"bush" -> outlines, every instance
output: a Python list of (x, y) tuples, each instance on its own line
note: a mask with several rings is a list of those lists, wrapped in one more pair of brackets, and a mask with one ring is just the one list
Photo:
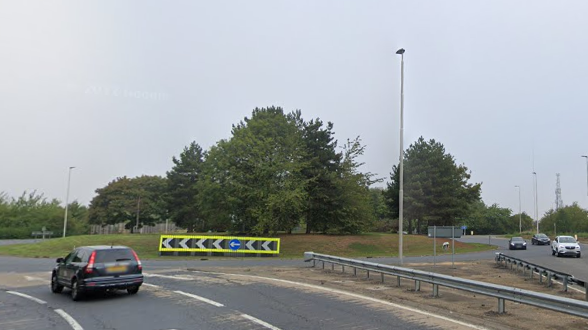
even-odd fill
[(0, 229), (0, 239), (19, 239), (32, 238), (31, 234), (33, 231), (37, 231), (40, 229), (23, 228), (7, 227), (3, 227), (1, 228)]

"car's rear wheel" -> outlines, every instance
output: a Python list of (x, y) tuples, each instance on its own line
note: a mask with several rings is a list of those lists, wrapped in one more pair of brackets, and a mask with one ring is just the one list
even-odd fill
[(72, 300), (77, 301), (81, 300), (83, 295), (81, 291), (80, 290), (79, 281), (76, 279), (75, 278), (72, 282), (71, 293)]
[(127, 288), (127, 292), (132, 295), (138, 293), (139, 289), (139, 286), (135, 286), (133, 287)]
[(54, 293), (61, 293), (64, 287), (58, 283), (56, 273), (53, 273), (51, 279), (51, 291)]

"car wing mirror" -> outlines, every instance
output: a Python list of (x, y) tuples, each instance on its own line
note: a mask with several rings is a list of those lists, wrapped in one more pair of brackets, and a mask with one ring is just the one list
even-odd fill
[(64, 262), (64, 258), (57, 258), (56, 261), (58, 263), (63, 263)]

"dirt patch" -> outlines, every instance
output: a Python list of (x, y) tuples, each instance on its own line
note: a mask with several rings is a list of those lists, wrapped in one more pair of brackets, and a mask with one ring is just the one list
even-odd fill
[[(357, 277), (348, 267), (344, 274), (340, 266), (332, 270), (329, 264), (322, 270), (322, 263), (317, 263), (317, 267), (261, 267), (236, 269), (232, 267), (201, 268), (197, 270), (239, 274), (244, 274), (288, 280), (337, 289), (387, 301), (426, 311), (492, 329), (544, 329), (555, 328), (588, 329), (588, 320), (582, 318), (507, 301), (505, 314), (497, 314), (497, 299), (463, 291), (439, 287), (439, 298), (432, 297), (432, 286), (423, 282), (418, 291), (413, 281), (401, 279), (400, 287), (396, 287), (397, 277), (385, 276), (382, 284), (380, 274), (371, 272), (368, 280), (366, 272), (357, 270)], [(584, 300), (586, 294), (570, 287), (567, 292), (563, 292), (563, 286), (554, 282), (552, 287), (546, 287), (545, 280), (540, 284), (536, 273), (533, 279), (529, 279), (529, 272), (525, 275), (498, 265), (492, 261), (457, 262), (453, 268), (450, 263), (437, 264), (436, 268), (429, 264), (404, 264), (405, 267), (524, 289), (575, 299)]]

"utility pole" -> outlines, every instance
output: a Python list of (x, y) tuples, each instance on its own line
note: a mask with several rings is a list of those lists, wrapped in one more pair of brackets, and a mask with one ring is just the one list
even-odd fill
[(521, 186), (517, 185), (514, 187), (518, 188), (519, 202), (519, 233), (522, 233), (522, 222), (521, 205), (521, 194), (520, 187)]
[(403, 55), (406, 51), (402, 48), (395, 53), (401, 55), (401, 85), (400, 108), (400, 153), (399, 176), (400, 176), (399, 183), (399, 250), (399, 262), (401, 266), (403, 263), (403, 153), (404, 155), (403, 148), (403, 117), (404, 95), (404, 66)]
[(63, 232), (63, 237), (66, 237), (66, 233), (68, 216), (69, 193), (70, 189), (71, 173), (72, 169), (76, 168), (74, 167), (69, 167), (68, 174), (68, 179), (66, 196), (65, 205), (64, 225)]

